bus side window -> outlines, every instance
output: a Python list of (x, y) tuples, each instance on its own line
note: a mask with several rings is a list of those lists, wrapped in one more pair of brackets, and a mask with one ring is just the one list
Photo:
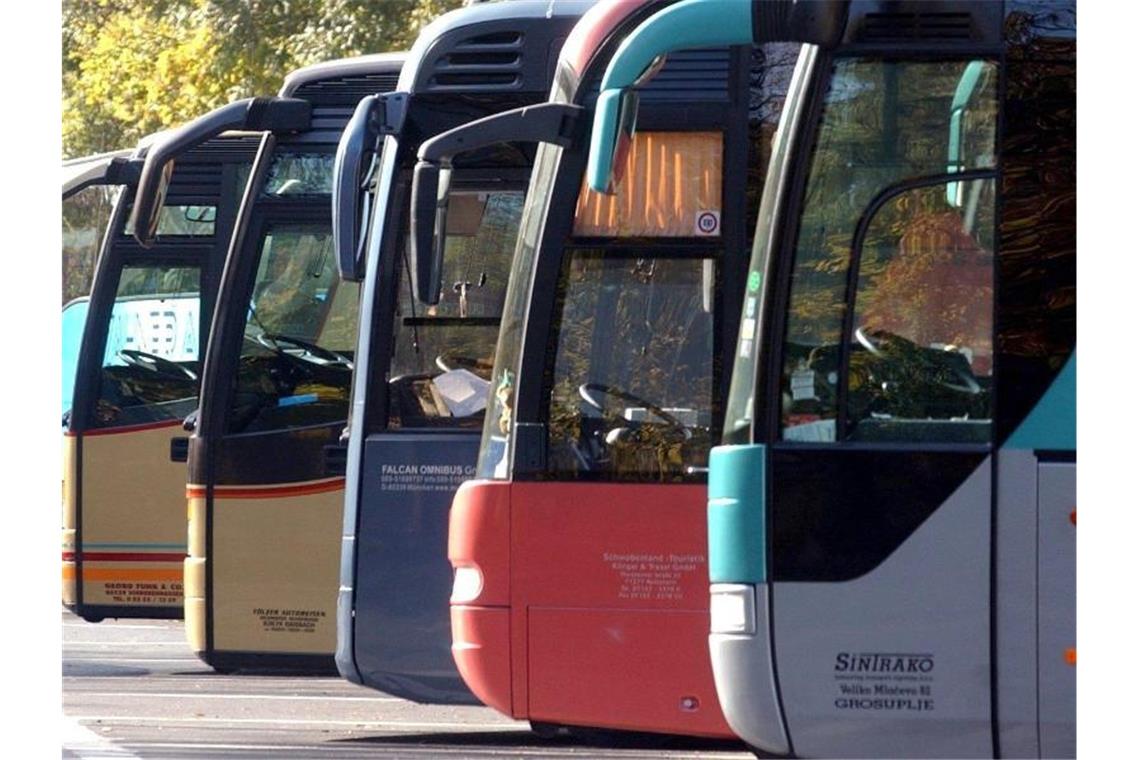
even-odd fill
[(990, 437), (993, 356), (994, 182), (991, 178), (960, 182), (962, 204), (950, 205), (945, 183), (906, 191), (886, 202), (873, 216), (859, 246), (859, 280), (851, 335), (846, 335), (848, 346), (846, 436), (852, 440), (986, 442)]
[[(907, 410), (890, 405), (858, 383), (866, 378), (855, 372), (872, 352), (866, 344), (875, 345), (870, 326), (853, 319), (858, 334), (843, 335), (852, 304), (848, 303), (853, 236), (878, 195), (884, 190), (916, 179), (968, 171), (993, 170), (996, 140), (996, 65), (988, 60), (890, 61), (854, 58), (835, 62), (825, 100), (801, 207), (784, 340), (780, 403), (782, 440), (826, 444), (847, 438), (848, 429), (835, 429), (842, 411), (850, 424), (873, 415), (924, 419), (931, 408)], [(950, 181), (895, 197), (877, 211), (859, 274), (861, 288), (885, 289), (904, 275), (918, 277), (909, 267), (932, 263), (953, 250), (964, 256), (966, 236), (986, 250), (992, 270), (993, 182), (975, 179)], [(964, 339), (953, 335), (928, 339), (915, 326), (898, 334), (926, 353), (934, 342), (957, 346)], [(991, 337), (982, 345), (966, 347), (980, 356), (992, 354)], [(846, 381), (851, 409), (838, 409)], [(877, 298), (889, 301), (888, 296), (859, 295), (858, 308)], [(898, 313), (914, 307), (901, 296), (893, 305)], [(935, 418), (960, 417), (966, 411), (955, 407)], [(889, 263), (897, 259), (888, 278), (876, 286)], [(925, 256), (903, 255), (908, 250), (928, 252)], [(941, 276), (941, 264), (925, 276)], [(844, 378), (848, 355), (852, 374)], [(898, 389), (899, 379), (891, 374), (892, 388)], [(969, 409), (971, 420), (981, 410)], [(897, 319), (918, 318), (902, 313)]]

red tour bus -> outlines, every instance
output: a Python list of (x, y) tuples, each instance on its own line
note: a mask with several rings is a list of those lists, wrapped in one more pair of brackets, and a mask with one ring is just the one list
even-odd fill
[(439, 295), (437, 230), (446, 229), (446, 183), (452, 155), (498, 142), (540, 142), (507, 291), (477, 472), (456, 494), (450, 516), (449, 557), (455, 569), (452, 605), (453, 654), (466, 684), (487, 704), (531, 724), (597, 727), (721, 737), (733, 736), (718, 705), (707, 649), (706, 472), (713, 431), (720, 428), (733, 348), (743, 293), (750, 239), (770, 144), (798, 45), (704, 49), (670, 55), (641, 75), (637, 135), (624, 145), (624, 177), (607, 196), (585, 189), (588, 134), (602, 72), (627, 33), (667, 3), (618, 2), (602, 2), (584, 15), (567, 40), (557, 63), (551, 102), (475, 121), (422, 144), (415, 178), (413, 240), (418, 297), (429, 304)]

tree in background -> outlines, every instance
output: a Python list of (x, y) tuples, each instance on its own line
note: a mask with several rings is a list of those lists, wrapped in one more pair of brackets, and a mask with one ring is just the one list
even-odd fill
[[(462, 5), (460, 0), (161, 0), (63, 0), (63, 141), (65, 158), (133, 147), (145, 135), (177, 125), (233, 100), (256, 95), (275, 95), (289, 71), (317, 62), (361, 54), (405, 50), (411, 45), (421, 28), (437, 16)], [(64, 205), (63, 302), (88, 293), (98, 248), (109, 213), (113, 192), (94, 187)]]
[(65, 156), (69, 157), (133, 146), (144, 135), (182, 123), (236, 98), (276, 93), (287, 73), (302, 66), (339, 57), (407, 49), (425, 24), (438, 15), (461, 5), (460, 0), (159, 0), (63, 0), (63, 137)]

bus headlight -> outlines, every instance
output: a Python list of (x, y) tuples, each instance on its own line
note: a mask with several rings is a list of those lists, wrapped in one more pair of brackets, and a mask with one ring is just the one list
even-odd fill
[(455, 570), (452, 593), (450, 600), (452, 604), (468, 604), (474, 602), (482, 592), (483, 586), (483, 576), (481, 570), (475, 565), (459, 565)]
[(712, 633), (721, 634), (740, 634), (751, 635), (756, 633), (756, 620), (755, 597), (753, 586), (738, 584), (713, 584), (710, 588), (710, 628)]

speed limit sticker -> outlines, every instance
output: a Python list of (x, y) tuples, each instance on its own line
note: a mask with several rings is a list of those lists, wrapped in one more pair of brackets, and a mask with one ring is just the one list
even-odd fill
[(697, 212), (694, 231), (695, 235), (700, 236), (714, 236), (720, 234), (720, 212), (717, 210), (703, 210)]

